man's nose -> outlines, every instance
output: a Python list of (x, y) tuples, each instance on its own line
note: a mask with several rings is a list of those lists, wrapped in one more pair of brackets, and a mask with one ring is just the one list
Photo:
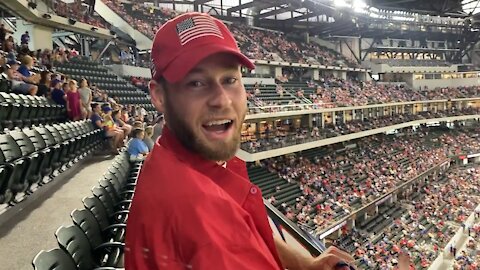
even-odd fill
[(211, 85), (210, 96), (208, 100), (208, 105), (214, 107), (227, 107), (231, 105), (232, 104), (232, 100), (227, 89), (220, 83), (215, 83)]

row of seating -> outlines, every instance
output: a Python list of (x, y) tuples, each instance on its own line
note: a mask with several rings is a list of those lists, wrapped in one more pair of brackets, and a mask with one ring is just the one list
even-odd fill
[(0, 129), (12, 129), (15, 127), (25, 127), (33, 125), (54, 123), (57, 122), (63, 122), (66, 118), (66, 108), (63, 106), (55, 103), (51, 100), (45, 97), (41, 97), (28, 95), (0, 92)]
[(14, 205), (25, 198), (40, 186), (45, 184), (51, 181), (55, 175), (66, 170), (79, 160), (97, 148), (102, 140), (101, 134), (100, 130), (94, 129), (91, 121), (87, 120), (71, 122), (57, 124), (36, 126), (29, 128), (11, 130), (4, 134), (0, 134), (0, 204), (5, 204), (4, 210)]
[(129, 163), (128, 153), (124, 152), (116, 157), (108, 171), (100, 180), (98, 185), (92, 189), (93, 196), (83, 198), (84, 209), (76, 209), (71, 214), (73, 225), (59, 227), (55, 234), (59, 247), (48, 251), (42, 250), (34, 257), (32, 264), (35, 270), (71, 269), (84, 270), (100, 269), (105, 270), (113, 270), (123, 266), (123, 254), (126, 226), (130, 206), (139, 173), (142, 163)]
[(100, 68), (91, 67), (87, 67), (87, 69), (81, 69), (82, 65), (79, 65), (75, 67), (77, 68), (73, 68), (65, 66), (60, 66), (55, 70), (61, 73), (68, 74), (69, 74), (73, 76), (77, 75), (96, 76), (101, 76), (105, 78), (111, 78), (115, 79), (117, 77), (113, 74), (109, 74), (106, 68), (98, 67)]
[(156, 109), (152, 106), (150, 106), (150, 100), (146, 93), (138, 89), (129, 83), (108, 70), (104, 67), (99, 66), (97, 63), (88, 61), (87, 59), (76, 58), (69, 61), (71, 62), (60, 64), (57, 69), (63, 71), (68, 75), (77, 80), (77, 81), (85, 77), (90, 83), (95, 83), (101, 90), (105, 90), (109, 96), (117, 96), (122, 104), (127, 105), (131, 104), (144, 106), (147, 111), (152, 111)]

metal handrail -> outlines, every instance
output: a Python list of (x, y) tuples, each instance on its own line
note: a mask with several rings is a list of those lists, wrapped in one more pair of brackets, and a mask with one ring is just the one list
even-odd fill
[[(301, 228), (296, 224), (290, 220), (285, 217), (281, 212), (270, 203), (267, 200), (263, 199), (268, 215), (277, 226), (279, 225), (289, 233), (313, 256), (317, 256), (321, 254), (326, 248), (323, 243)], [(283, 234), (279, 229), (279, 233), (282, 235)]]

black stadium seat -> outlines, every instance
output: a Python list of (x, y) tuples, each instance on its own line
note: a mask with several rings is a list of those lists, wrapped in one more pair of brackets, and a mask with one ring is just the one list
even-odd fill
[[(123, 152), (115, 158), (107, 172), (99, 181), (100, 187), (94, 187), (92, 191), (94, 196), (83, 198), (85, 209), (72, 211), (71, 215), (74, 225), (67, 227), (60, 227), (55, 234), (58, 243), (61, 249), (56, 249), (49, 251), (40, 251), (34, 259), (32, 263), (37, 270), (67, 269), (78, 270), (87, 270), (95, 269), (99, 270), (122, 269), (123, 263), (124, 245), (127, 219), (132, 195), (142, 163), (131, 164), (127, 153)], [(82, 123), (71, 123), (87, 129), (81, 131), (90, 131), (93, 138), (99, 133), (90, 129), (89, 122)], [(71, 268), (68, 258), (78, 267)]]
[(30, 139), (25, 133), (20, 130), (14, 130), (8, 133), (15, 141), (19, 147), (21, 151), (23, 157), (25, 157), (28, 162), (28, 168), (29, 166), (28, 174), (24, 175), (24, 179), (26, 179), (30, 185), (37, 183), (41, 180), (41, 176), (42, 164), (43, 155), (35, 150), (35, 147)]
[(4, 166), (7, 170), (9, 180), (6, 188), (12, 192), (13, 197), (17, 194), (26, 191), (28, 187), (28, 183), (24, 177), (29, 171), (29, 166), (28, 162), (24, 156), (23, 158), (20, 148), (15, 141), (10, 135), (6, 134), (0, 134), (0, 150), (3, 154), (4, 160), (1, 160), (2, 164), (0, 166)]
[(5, 119), (2, 119), (2, 127), (5, 128), (12, 129), (14, 126), (14, 121), (15, 119), (19, 119), (20, 115), (20, 104), (16, 103), (15, 102), (12, 97), (9, 93), (1, 92), (0, 93), (0, 104), (2, 104), (2, 107), (8, 107), (3, 109), (6, 111), (6, 115)]
[(68, 227), (61, 226), (55, 233), (59, 246), (68, 252), (75, 262), (78, 270), (90, 270), (95, 269), (98, 267), (103, 267), (100, 269), (115, 269), (114, 267), (110, 268), (104, 268), (102, 264), (94, 259), (94, 251), (91, 247), (87, 236), (81, 228), (75, 225), (72, 225)]
[(104, 232), (108, 232), (109, 236), (118, 241), (123, 241), (125, 236), (126, 223), (114, 218), (111, 218), (102, 202), (95, 196), (90, 196), (92, 197), (87, 197), (83, 199), (83, 203), (86, 209), (87, 209), (93, 214), (99, 225), (101, 230)]
[(81, 228), (89, 240), (90, 246), (93, 251), (94, 259), (95, 262), (101, 262), (101, 265), (112, 266), (116, 266), (120, 264), (121, 256), (123, 253), (124, 243), (115, 241), (111, 239), (110, 235), (103, 233), (98, 222), (93, 214), (89, 210), (85, 209), (80, 210), (76, 209), (71, 214), (72, 220), (74, 224)]
[(54, 137), (49, 131), (46, 127), (35, 127), (34, 129), (42, 138), (47, 147), (52, 150), (52, 154), (51, 163), (53, 170), (58, 169), (61, 165), (60, 159), (61, 147), (57, 142)]
[(70, 255), (63, 250), (58, 248), (47, 251), (42, 251), (37, 254), (33, 260), (32, 265), (33, 263), (34, 270), (72, 270), (77, 269), (75, 263), (72, 259)]
[(23, 133), (29, 138), (35, 148), (35, 151), (41, 155), (41, 159), (40, 172), (42, 178), (48, 175), (52, 172), (52, 164), (53, 150), (48, 147), (43, 139), (41, 135), (38, 131), (34, 129), (27, 128), (23, 129)]
[(52, 123), (66, 120), (66, 110), (64, 106), (56, 104), (52, 101), (44, 97), (35, 96), (11, 93), (4, 92), (0, 92), (0, 124), (2, 129), (6, 128), (8, 129), (12, 129), (16, 127), (22, 127), (34, 125)]
[(58, 161), (61, 165), (62, 164), (69, 160), (68, 159), (69, 148), (71, 147), (71, 142), (65, 138), (67, 138), (67, 136), (62, 136), (62, 135), (58, 129), (53, 126), (46, 126), (47, 131), (50, 133), (57, 145), (59, 145), (60, 149), (60, 153), (58, 157)]
[[(0, 134), (0, 204), (8, 203), (13, 204), (28, 195), (36, 189), (38, 185), (42, 185), (52, 181), (52, 177), (70, 167), (81, 158), (94, 149), (102, 142), (99, 130), (94, 130), (90, 121), (80, 121), (60, 124), (40, 126), (29, 128), (11, 130), (4, 134)], [(18, 194), (22, 196), (14, 200)]]

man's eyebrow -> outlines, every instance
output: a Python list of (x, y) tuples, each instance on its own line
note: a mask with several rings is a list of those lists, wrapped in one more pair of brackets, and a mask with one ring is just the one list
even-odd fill
[[(207, 69), (196, 67), (192, 69), (188, 72), (188, 75), (194, 74), (203, 73), (207, 71)], [(230, 65), (225, 65), (223, 68), (227, 71), (238, 71), (240, 70), (238, 65), (232, 64)]]

